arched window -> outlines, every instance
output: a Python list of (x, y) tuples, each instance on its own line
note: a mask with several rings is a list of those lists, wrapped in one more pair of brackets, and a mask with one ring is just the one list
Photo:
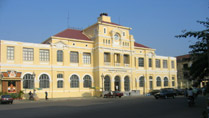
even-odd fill
[(63, 88), (63, 74), (57, 74), (57, 80), (58, 78), (57, 83), (57, 88)]
[(33, 74), (26, 74), (25, 76), (24, 74), (23, 81), (23, 88), (26, 89), (33, 89), (34, 87), (34, 79), (32, 75)]
[(161, 78), (159, 77), (157, 77), (157, 81), (156, 85), (157, 87), (161, 87)]
[(115, 83), (114, 81), (115, 87), (115, 91), (120, 91), (121, 87), (120, 77), (118, 76), (115, 77)]
[(39, 78), (40, 82), (39, 83), (39, 87), (42, 88), (49, 88), (49, 76), (45, 74), (42, 74)]
[(144, 76), (143, 76), (139, 78), (139, 85), (140, 87), (144, 87)]
[(126, 91), (130, 91), (130, 81), (128, 76), (127, 75), (124, 79), (125, 92)]
[(168, 86), (168, 78), (166, 76), (164, 79), (164, 85), (165, 87)]
[(72, 75), (70, 79), (70, 87), (73, 88), (78, 88), (79, 86), (79, 77), (76, 75)]
[(63, 51), (61, 50), (57, 50), (57, 62), (63, 62)]
[(153, 88), (153, 77), (151, 76), (149, 76), (149, 85), (151, 91)]
[(84, 84), (84, 88), (88, 88), (91, 87), (92, 83), (91, 77), (89, 75), (85, 75), (83, 79), (84, 83), (83, 86)]
[(104, 90), (106, 91), (110, 91), (110, 77), (109, 76), (105, 76), (104, 81)]

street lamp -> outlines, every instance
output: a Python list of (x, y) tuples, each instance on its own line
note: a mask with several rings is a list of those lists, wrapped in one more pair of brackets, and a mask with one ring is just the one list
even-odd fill
[(103, 82), (104, 78), (103, 72), (101, 76), (102, 80), (102, 95), (103, 97), (104, 85), (103, 83), (104, 81)]

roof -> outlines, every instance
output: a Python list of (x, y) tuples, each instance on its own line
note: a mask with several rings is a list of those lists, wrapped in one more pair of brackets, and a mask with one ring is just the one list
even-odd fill
[(102, 21), (100, 22), (105, 23), (115, 25), (121, 26), (121, 25), (114, 23), (110, 22)]
[(67, 29), (53, 36), (59, 37), (68, 38), (77, 39), (90, 41), (90, 40), (87, 36), (82, 33), (82, 31), (73, 29)]
[(187, 54), (185, 55), (178, 56), (176, 57), (178, 61), (179, 60), (187, 58), (191, 58), (191, 55), (190, 54)]
[(136, 47), (149, 48), (149, 47), (143, 45), (138, 43), (134, 42), (134, 46)]

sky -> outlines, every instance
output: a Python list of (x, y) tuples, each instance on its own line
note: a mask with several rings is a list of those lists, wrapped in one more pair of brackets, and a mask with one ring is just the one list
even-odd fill
[(18, 41), (23, 42), (40, 43), (52, 36), (64, 30), (69, 27), (85, 28), (97, 22), (100, 13), (106, 12), (111, 18), (112, 22), (132, 28), (130, 32), (133, 35), (136, 42), (142, 44), (151, 48), (156, 49), (156, 54), (163, 56), (177, 56), (187, 54), (190, 50), (188, 46), (195, 43), (196, 39), (190, 38), (185, 39), (183, 38), (175, 38), (175, 35), (182, 34), (182, 30), (193, 31), (203, 30), (205, 28), (196, 22), (197, 20), (204, 21), (209, 17), (209, 0), (101, 0), (31, 0), (0, 0), (0, 40)]

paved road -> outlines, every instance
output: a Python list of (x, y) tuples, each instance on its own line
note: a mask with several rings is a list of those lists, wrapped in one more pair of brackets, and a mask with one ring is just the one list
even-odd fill
[(30, 102), (26, 101), (21, 102), (15, 101), (13, 105), (8, 105), (6, 104), (0, 105), (0, 117), (3, 118), (12, 118), (10, 117), (19, 118), (59, 118), (105, 118), (109, 117), (122, 118), (201, 118), (201, 115), (204, 108), (205, 99), (203, 97), (199, 97), (195, 106), (191, 108), (188, 107), (186, 99), (182, 97), (178, 97), (175, 99), (161, 99), (157, 100), (150, 96), (140, 96), (138, 97), (132, 97), (114, 98), (102, 99), (104, 98), (95, 98), (75, 99), (55, 100)]

